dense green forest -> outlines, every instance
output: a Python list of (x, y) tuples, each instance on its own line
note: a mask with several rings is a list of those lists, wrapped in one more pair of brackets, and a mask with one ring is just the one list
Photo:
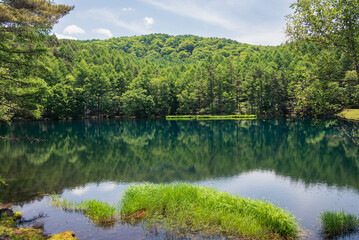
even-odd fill
[[(248, 45), (227, 39), (197, 37), (192, 35), (174, 36), (159, 34), (86, 41), (58, 40), (55, 35), (50, 36), (49, 32), (58, 19), (70, 11), (72, 7), (56, 5), (46, 1), (44, 7), (39, 3), (31, 7), (11, 1), (3, 1), (1, 7), (7, 15), (1, 20), (0, 69), (0, 120), (9, 121), (14, 117), (58, 118), (132, 116), (143, 117), (182, 114), (255, 114), (262, 116), (290, 116), (294, 117), (331, 116), (344, 108), (359, 106), (359, 77), (358, 30), (355, 24), (359, 15), (357, 3), (339, 1), (318, 3), (299, 0), (291, 6), (296, 14), (288, 16), (287, 28), (286, 32), (290, 42), (276, 47)], [(29, 18), (21, 11), (25, 10), (29, 16), (40, 16), (44, 19)]]
[(43, 76), (47, 84), (47, 92), (44, 102), (43, 117), (56, 118), (93, 116), (161, 116), (169, 114), (221, 114), (244, 113), (272, 116), (290, 115), (295, 116), (331, 115), (348, 106), (358, 105), (359, 89), (353, 62), (342, 52), (333, 48), (320, 48), (311, 43), (289, 44), (276, 47), (254, 46), (226, 39), (196, 37), (188, 35), (175, 37), (162, 34), (153, 34), (145, 36), (116, 38), (99, 41), (58, 40), (53, 36), (48, 39), (47, 45), (52, 49), (42, 61), (45, 70)]

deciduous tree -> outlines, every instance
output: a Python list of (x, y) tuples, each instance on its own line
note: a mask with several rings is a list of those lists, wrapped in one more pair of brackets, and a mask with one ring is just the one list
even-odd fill
[(358, 80), (359, 78), (359, 1), (355, 0), (318, 0), (314, 1), (310, 0), (298, 0), (290, 6), (295, 12), (287, 17), (287, 29), (286, 31), (291, 40), (309, 40), (325, 46), (335, 46), (348, 55), (354, 63)]

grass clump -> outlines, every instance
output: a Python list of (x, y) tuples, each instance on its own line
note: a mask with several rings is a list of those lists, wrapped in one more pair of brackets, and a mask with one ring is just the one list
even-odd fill
[(326, 211), (321, 214), (320, 218), (322, 226), (322, 231), (324, 235), (328, 238), (332, 238), (352, 233), (358, 230), (359, 228), (359, 220), (355, 215), (346, 213), (343, 211), (331, 212), (333, 211)]
[(114, 225), (119, 218), (119, 211), (117, 207), (113, 206), (108, 203), (95, 200), (89, 200), (78, 203), (69, 202), (65, 199), (60, 199), (57, 195), (52, 197), (51, 205), (57, 208), (60, 208), (66, 211), (70, 211), (81, 212), (97, 225), (105, 227)]
[(148, 222), (156, 224), (163, 224), (167, 230), (174, 230), (178, 233), (199, 233), (205, 235), (215, 236), (222, 235), (233, 237), (257, 239), (267, 239), (296, 238), (298, 234), (299, 228), (296, 219), (288, 212), (275, 206), (269, 202), (237, 197), (224, 192), (218, 192), (214, 188), (182, 184), (167, 185), (163, 184), (156, 185), (152, 184), (146, 184), (142, 185), (135, 185), (128, 187), (122, 198), (121, 207), (121, 216), (129, 221), (136, 221), (136, 219), (143, 218)]
[(359, 121), (359, 109), (346, 109), (344, 110), (338, 114), (336, 115), (342, 118), (350, 120), (354, 120)]

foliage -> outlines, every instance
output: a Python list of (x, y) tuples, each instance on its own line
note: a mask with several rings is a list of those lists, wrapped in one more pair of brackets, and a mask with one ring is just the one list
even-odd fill
[[(52, 45), (52, 54), (45, 63), (52, 73), (46, 75), (45, 80), (50, 86), (49, 95), (45, 109), (44, 116), (52, 118), (60, 118), (94, 116), (132, 116), (201, 115), (207, 114), (216, 115), (251, 114), (270, 116), (281, 116), (295, 113), (298, 116), (331, 116), (345, 106), (359, 104), (356, 97), (359, 93), (351, 74), (354, 68), (354, 63), (337, 49), (323, 49), (312, 43), (291, 44), (275, 47), (252, 46), (225, 39), (203, 38), (192, 36), (172, 36), (161, 34), (152, 34), (147, 36), (114, 38), (100, 41), (81, 41), (61, 40)], [(335, 79), (339, 82), (323, 81), (321, 79)], [(161, 52), (169, 47), (174, 51)], [(321, 57), (314, 61), (312, 56), (317, 55)], [(183, 58), (183, 50), (189, 55)], [(158, 55), (153, 55), (153, 51), (157, 51)], [(315, 97), (311, 94), (315, 91)]]
[(331, 45), (337, 47), (354, 61), (357, 74), (359, 77), (359, 60), (358, 55), (359, 37), (359, 29), (358, 25), (359, 17), (359, 4), (357, 1), (339, 0), (321, 0), (317, 1), (303, 0), (299, 0), (291, 5), (294, 10), (293, 14), (288, 16), (287, 32), (292, 40), (308, 40), (313, 41), (322, 45)]
[[(329, 115), (331, 116), (341, 110), (346, 106), (358, 106), (359, 100), (357, 93), (359, 72), (359, 4), (357, 1), (337, 0), (321, 0), (317, 1), (303, 0), (298, 0), (290, 6), (295, 12), (287, 17), (287, 34), (292, 42), (300, 43), (304, 41), (314, 43), (320, 50), (319, 52), (311, 50), (308, 60), (312, 62), (313, 70), (306, 69), (306, 79), (298, 84), (296, 100), (296, 111), (302, 115), (317, 116)], [(352, 67), (348, 69), (346, 64), (350, 58)]]
[[(317, 1), (299, 0), (293, 4), (294, 13), (288, 16), (287, 34), (292, 42), (276, 47), (254, 46), (227, 39), (209, 38), (188, 35), (174, 36), (163, 34), (85, 41), (59, 40), (54, 36), (46, 36), (52, 24), (72, 8), (43, 0), (39, 1), (28, 0), (24, 3), (12, 4), (18, 1), (4, 1), (1, 6), (8, 22), (0, 22), (5, 30), (2, 35), (0, 59), (3, 63), (0, 69), (0, 89), (8, 89), (1, 92), (0, 114), (3, 120), (10, 120), (14, 115), (26, 112), (26, 116), (31, 116), (60, 119), (67, 118), (95, 116), (101, 117), (126, 116), (207, 115), (253, 114), (260, 116), (330, 117), (344, 108), (359, 107), (358, 64), (358, 23), (359, 9), (356, 1), (326, 0)], [(45, 45), (52, 50), (39, 60), (38, 55), (45, 51)], [(11, 48), (15, 42), (18, 47), (15, 54)], [(30, 18), (31, 25), (26, 25), (26, 17)], [(39, 18), (32, 18), (32, 15), (39, 12)], [(25, 3), (31, 3), (28, 7)]]
[(5, 181), (1, 176), (0, 174), (0, 186), (1, 184), (6, 185), (6, 182)]
[(52, 198), (51, 205), (55, 207), (60, 208), (67, 211), (74, 211), (83, 212), (91, 220), (96, 224), (100, 226), (107, 227), (111, 226), (119, 219), (118, 211), (116, 207), (112, 206), (108, 203), (94, 200), (88, 200), (80, 203), (76, 203), (70, 202), (65, 199), (60, 200), (59, 196), (53, 196)]
[(267, 202), (242, 198), (233, 196), (227, 193), (217, 191), (212, 188), (185, 184), (163, 185), (143, 184), (145, 185), (133, 185), (127, 188), (122, 198), (121, 207), (121, 213), (127, 221), (136, 218), (143, 217), (154, 224), (158, 223), (158, 221), (163, 222), (168, 229), (176, 230), (183, 233), (198, 232), (207, 235), (222, 235), (240, 237), (263, 238), (264, 235), (266, 239), (282, 237), (296, 237), (298, 233), (298, 226), (294, 217), (289, 213)]
[(150, 96), (146, 95), (147, 91), (141, 88), (136, 88), (138, 89), (130, 90), (128, 91), (123, 94), (121, 98), (121, 101), (123, 105), (123, 110), (126, 115), (129, 116), (145, 117), (150, 115), (154, 106), (154, 104), (152, 96)]
[(46, 50), (44, 43), (45, 37), (49, 32), (54, 24), (63, 16), (69, 12), (72, 8), (64, 5), (56, 5), (50, 1), (44, 0), (35, 1), (33, 0), (1, 0), (0, 5), (1, 14), (0, 21), (0, 117), (0, 121), (10, 121), (14, 114), (21, 114), (27, 116), (33, 116), (38, 118), (41, 116), (46, 93), (46, 82), (40, 78), (42, 69), (35, 67), (41, 65), (38, 61), (40, 55), (44, 54)]
[(331, 211), (326, 211), (322, 213), (320, 217), (322, 225), (323, 230), (322, 228), (323, 233), (327, 238), (331, 238), (345, 235), (353, 232), (359, 229), (359, 219), (355, 215), (346, 213), (342, 211), (333, 212)]

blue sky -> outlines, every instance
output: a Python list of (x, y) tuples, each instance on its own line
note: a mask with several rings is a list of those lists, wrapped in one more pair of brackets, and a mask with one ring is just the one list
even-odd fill
[(294, 0), (100, 0), (55, 0), (55, 3), (61, 4), (74, 5), (75, 9), (61, 19), (59, 23), (54, 26), (53, 31), (59, 38), (82, 39), (105, 39), (113, 37), (143, 35), (153, 33), (164, 33), (172, 35), (178, 35), (189, 34), (206, 37), (216, 37), (233, 39), (243, 43), (266, 45), (278, 45), (285, 42), (285, 16), (291, 12), (290, 5)]

